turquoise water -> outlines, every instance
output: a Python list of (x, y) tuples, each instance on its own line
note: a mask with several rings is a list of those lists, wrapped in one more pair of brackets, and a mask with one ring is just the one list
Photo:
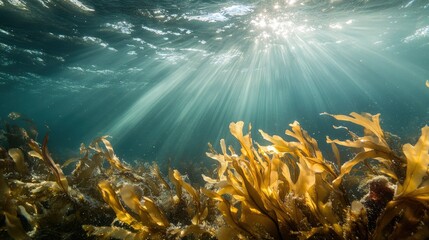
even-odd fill
[(208, 142), (217, 143), (221, 137), (230, 140), (228, 126), (231, 121), (243, 120), (252, 123), (253, 129), (263, 129), (268, 133), (282, 135), (289, 123), (298, 120), (317, 140), (324, 141), (326, 134), (332, 135), (334, 121), (325, 116), (318, 116), (322, 112), (341, 114), (356, 112), (382, 113), (383, 127), (407, 140), (417, 136), (420, 128), (429, 122), (429, 92), (424, 83), (429, 77), (429, 1), (340, 1), (148, 1), (40, 0), (36, 1), (14, 0), (0, 0), (0, 116), (5, 118), (10, 111), (18, 112), (33, 120), (39, 127), (40, 133), (50, 132), (50, 148), (58, 158), (63, 159), (78, 152), (79, 145), (101, 135), (111, 135), (116, 152), (120, 157), (130, 161), (137, 159), (163, 161), (167, 159), (192, 161), (203, 159)]

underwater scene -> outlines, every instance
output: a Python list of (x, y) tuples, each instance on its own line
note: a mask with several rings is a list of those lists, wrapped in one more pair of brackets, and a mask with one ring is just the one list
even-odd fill
[(429, 239), (429, 43), (429, 0), (424, 0), (317, 0), (218, 0), (156, 0), (0, 0), (0, 239), (328, 239)]

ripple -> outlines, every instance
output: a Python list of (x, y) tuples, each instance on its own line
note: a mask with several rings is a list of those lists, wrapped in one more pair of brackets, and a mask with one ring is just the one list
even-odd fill
[(8, 0), (9, 3), (14, 6), (20, 9), (24, 10), (28, 10), (27, 7), (26, 3), (20, 0)]
[(111, 23), (106, 23), (104, 26), (120, 32), (121, 33), (126, 34), (130, 34), (134, 31), (133, 30), (134, 25), (125, 21), (119, 21), (121, 22)]
[(95, 37), (89, 36), (85, 36), (81, 39), (83, 39), (83, 41), (90, 43), (94, 43), (99, 45), (104, 48), (108, 46), (108, 44), (102, 41), (102, 39)]
[(38, 0), (39, 3), (42, 4), (43, 7), (48, 8), (50, 7), (46, 4), (50, 2), (50, 0)]
[(77, 0), (66, 0), (70, 3), (75, 6), (84, 11), (92, 12), (95, 11), (95, 10), (87, 6), (81, 2)]
[(232, 6), (223, 8), (221, 11), (222, 14), (232, 16), (241, 16), (246, 15), (254, 11), (254, 6), (238, 5), (234, 5)]
[(189, 16), (185, 16), (185, 18), (189, 20), (193, 20), (205, 22), (223, 22), (228, 20), (228, 18), (221, 13), (210, 13), (205, 15)]
[(0, 28), (0, 33), (4, 33), (2, 34), (13, 36), (10, 32), (7, 31)]
[[(17, 8), (21, 10), (29, 10), (29, 6), (32, 6), (33, 1), (13, 0), (7, 0), (8, 3), (16, 8)], [(83, 3), (78, 0), (63, 0), (63, 2), (66, 2), (83, 11), (88, 12), (92, 12), (96, 11), (94, 9), (89, 7)], [(54, 5), (55, 7), (56, 3), (52, 3), (52, 1), (50, 0), (37, 0), (43, 7), (48, 8), (49, 8), (49, 4)], [(4, 6), (5, 5), (3, 0), (0, 0), (0, 6)]]
[(429, 36), (429, 25), (424, 27), (423, 27), (416, 30), (415, 33), (407, 37), (402, 41), (405, 43), (409, 43), (416, 40), (420, 40), (421, 39)]
[(72, 71), (84, 73), (88, 73), (100, 75), (109, 75), (114, 74), (114, 72), (113, 70), (105, 69), (98, 69), (94, 67), (96, 66), (92, 66), (92, 68), (83, 68), (79, 66), (75, 67), (68, 67), (66, 68)]

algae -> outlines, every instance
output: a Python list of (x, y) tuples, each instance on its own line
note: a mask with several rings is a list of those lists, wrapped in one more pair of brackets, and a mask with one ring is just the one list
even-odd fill
[[(421, 239), (429, 236), (429, 178), (428, 174), (429, 156), (429, 127), (423, 127), (417, 143), (405, 143), (399, 150), (392, 142), (393, 135), (381, 129), (379, 114), (353, 113), (346, 115), (322, 114), (345, 124), (362, 128), (362, 133), (353, 132), (346, 126), (334, 127), (340, 131), (345, 131), (350, 138), (345, 140), (326, 138), (332, 149), (332, 154), (322, 152), (317, 141), (306, 132), (297, 121), (291, 124), (284, 137), (259, 131), (266, 144), (256, 143), (252, 138), (250, 124), (244, 132), (245, 124), (241, 122), (230, 123), (230, 132), (238, 141), (240, 149), (235, 149), (221, 140), (219, 153), (210, 144), (207, 156), (217, 163), (217, 168), (209, 173), (202, 174), (205, 184), (199, 186), (189, 182), (189, 178), (174, 169), (162, 169), (169, 174), (164, 174), (155, 163), (131, 165), (121, 160), (116, 154), (107, 136), (97, 138), (88, 145), (82, 144), (79, 151), (80, 156), (67, 160), (61, 167), (51, 154), (47, 134), (39, 144), (37, 132), (32, 124), (19, 122), (22, 116), (17, 112), (10, 115), (10, 121), (4, 127), (5, 138), (0, 149), (0, 239), (7, 239), (267, 239)], [(73, 169), (68, 175), (62, 170), (71, 165)]]

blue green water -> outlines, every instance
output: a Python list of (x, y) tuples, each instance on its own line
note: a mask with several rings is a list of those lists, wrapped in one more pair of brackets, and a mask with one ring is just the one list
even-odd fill
[(337, 1), (150, 1), (40, 0), (36, 1), (16, 0), (0, 0), (0, 116), (5, 118), (9, 112), (15, 111), (33, 119), (42, 134), (50, 132), (50, 147), (59, 159), (77, 153), (80, 144), (102, 135), (111, 135), (116, 152), (120, 157), (130, 161), (137, 159), (163, 161), (169, 158), (192, 161), (204, 158), (208, 142), (217, 143), (221, 137), (229, 139), (228, 125), (232, 121), (242, 120), (252, 123), (253, 129), (263, 129), (268, 133), (282, 135), (288, 124), (296, 120), (316, 138), (322, 142), (327, 134), (332, 135), (334, 121), (325, 116), (318, 116), (322, 112), (345, 114), (356, 112), (382, 113), (383, 127), (407, 140), (417, 136), (420, 128), (429, 122), (429, 91), (424, 85), (429, 76), (429, 1), (418, 0), (406, 1)]

